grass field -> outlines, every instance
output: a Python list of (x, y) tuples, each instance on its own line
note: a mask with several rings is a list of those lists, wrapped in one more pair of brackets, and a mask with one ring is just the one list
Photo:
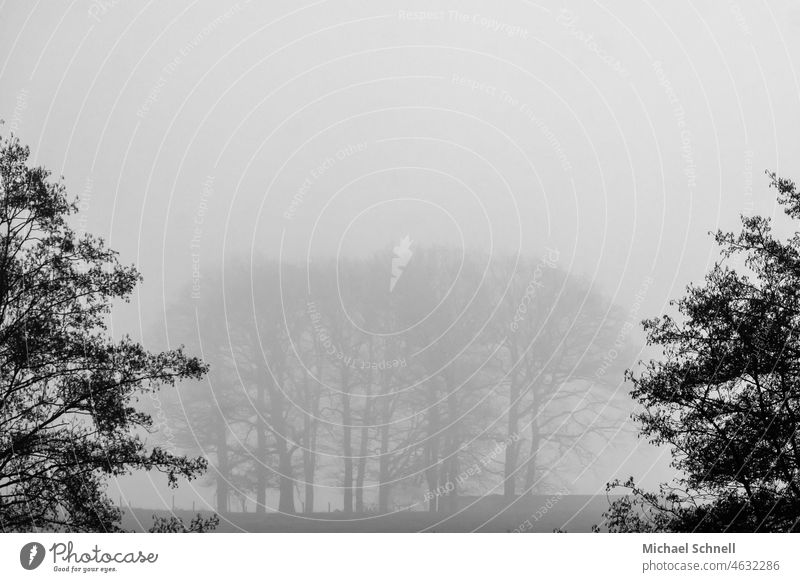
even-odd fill
[[(386, 515), (364, 514), (345, 514), (340, 512), (287, 515), (276, 513), (257, 514), (232, 512), (220, 517), (218, 532), (451, 532), (551, 532), (556, 528), (570, 532), (590, 532), (593, 524), (602, 523), (602, 513), (609, 507), (606, 496), (564, 495), (560, 496), (539, 496), (517, 500), (508, 508), (503, 504), (476, 503), (453, 514), (436, 514), (420, 511), (401, 511)], [(146, 531), (152, 522), (152, 515), (181, 517), (187, 523), (197, 512), (185, 510), (166, 511), (141, 508), (126, 508), (122, 526), (128, 530)], [(207, 516), (211, 512), (200, 512)]]

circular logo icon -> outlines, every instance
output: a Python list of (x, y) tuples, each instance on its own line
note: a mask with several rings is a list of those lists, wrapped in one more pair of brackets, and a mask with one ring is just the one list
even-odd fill
[(43, 545), (37, 542), (30, 542), (23, 546), (20, 552), (20, 562), (23, 568), (27, 570), (32, 570), (38, 567), (43, 562), (45, 555), (45, 549)]

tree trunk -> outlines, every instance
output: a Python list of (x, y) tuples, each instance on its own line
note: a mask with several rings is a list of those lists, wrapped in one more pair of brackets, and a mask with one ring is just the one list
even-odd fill
[[(305, 397), (309, 412), (304, 417), (303, 431), (304, 435), (303, 466), (304, 488), (304, 513), (314, 513), (315, 482), (317, 432), (318, 424), (316, 419), (319, 418), (319, 394), (316, 389), (312, 390), (307, 372), (304, 376)], [(321, 365), (318, 361), (317, 374), (321, 379)]]
[(265, 398), (266, 388), (262, 385), (257, 386), (256, 405), (256, 461), (255, 465), (256, 475), (256, 502), (255, 513), (264, 515), (266, 508), (267, 466), (268, 468), (267, 449), (267, 438), (265, 418), (266, 411)]
[[(270, 417), (272, 430), (278, 455), (279, 511), (283, 513), (295, 513), (294, 498), (294, 482), (292, 462), (292, 452), (288, 438), (288, 426), (286, 416), (286, 404), (284, 392), (276, 384), (276, 379), (271, 376), (268, 381), (270, 389)], [(282, 374), (276, 369), (276, 377), (281, 378)]]
[(385, 369), (381, 374), (380, 416), (381, 424), (379, 431), (380, 449), (378, 462), (379, 466), (378, 473), (378, 512), (382, 514), (389, 512), (391, 489), (390, 465), (392, 458), (389, 450), (390, 444), (390, 425), (393, 412), (393, 401), (394, 395), (390, 394), (391, 385), (389, 372)]
[(538, 424), (534, 419), (531, 423), (531, 443), (529, 455), (526, 461), (526, 470), (524, 486), (525, 496), (533, 496), (535, 492), (536, 475), (537, 467), (537, 459), (540, 437)]
[(311, 452), (307, 450), (304, 453), (303, 461), (304, 465), (304, 506), (303, 508), (306, 513), (314, 513), (314, 507), (315, 487), (314, 483), (315, 475), (315, 455)]
[(343, 404), (342, 416), (343, 426), (343, 444), (344, 466), (343, 489), (343, 511), (346, 513), (353, 513), (353, 462), (352, 439), (352, 423), (351, 396), (348, 391), (349, 389), (349, 380), (346, 368), (343, 367), (341, 374), (341, 385)]
[(440, 501), (440, 505), (439, 510), (449, 513), (454, 513), (458, 510), (459, 476), (459, 463), (458, 454), (455, 449), (458, 447), (457, 442), (449, 438), (450, 442), (447, 448), (448, 452), (446, 464), (444, 483), (447, 484), (447, 490)]
[[(370, 371), (367, 376), (367, 383), (365, 393), (365, 399), (361, 421), (362, 426), (360, 432), (359, 455), (357, 466), (357, 470), (355, 496), (356, 512), (363, 513), (365, 509), (364, 504), (364, 485), (366, 477), (368, 448), (369, 440), (369, 427), (372, 423), (374, 400), (372, 397), (372, 372)], [(369, 358), (372, 362), (373, 353), (371, 344), (370, 345)]]
[[(518, 378), (518, 373), (512, 373), (509, 396), (509, 406), (507, 426), (504, 472), (503, 497), (507, 503), (513, 501), (516, 495), (516, 473), (518, 464), (519, 448), (519, 403), (520, 390)], [(516, 364), (516, 349), (512, 349), (512, 365)]]
[(389, 426), (386, 424), (380, 428), (380, 443), (379, 476), (378, 507), (379, 513), (383, 514), (388, 512), (391, 492), (389, 480), (389, 469), (390, 457), (388, 449), (389, 443)]
[[(439, 472), (439, 438), (440, 420), (437, 405), (435, 403), (429, 404), (427, 432), (429, 436), (425, 445), (425, 452), (424, 456), (426, 465), (425, 474), (429, 494), (429, 501), (428, 508), (430, 512), (438, 512), (439, 508), (439, 481), (440, 477)], [(435, 394), (432, 394), (428, 401), (435, 400)]]
[(220, 415), (217, 419), (217, 466), (216, 489), (216, 503), (217, 513), (223, 515), (229, 512), (229, 479), (230, 475), (227, 440), (227, 429), (224, 418)]
[(357, 467), (357, 471), (355, 493), (355, 502), (356, 512), (360, 513), (364, 513), (364, 488), (368, 449), (367, 445), (369, 436), (367, 426), (361, 427), (361, 438), (359, 456)]
[(457, 391), (450, 388), (456, 384), (448, 373), (446, 388), (448, 394), (447, 398), (448, 420), (449, 425), (446, 452), (446, 477), (447, 489), (444, 500), (444, 512), (454, 513), (458, 510), (459, 474), (459, 455), (461, 440), (461, 432), (458, 395)]
[(356, 509), (358, 513), (364, 513), (364, 485), (366, 476), (369, 434), (369, 424), (371, 424), (372, 410), (372, 400), (368, 392), (362, 427), (361, 429), (359, 458), (358, 460), (355, 495)]
[(390, 466), (391, 456), (389, 451), (390, 441), (390, 425), (391, 408), (389, 400), (390, 396), (384, 395), (382, 406), (382, 425), (380, 429), (379, 483), (378, 500), (378, 507), (379, 513), (383, 514), (388, 512), (389, 508), (391, 488), (390, 479)]
[(279, 480), (279, 511), (283, 513), (295, 513), (294, 498), (294, 484), (293, 469), (291, 459), (291, 453), (285, 438), (281, 437), (279, 440), (279, 469), (280, 473)]
[(294, 513), (294, 486), (293, 469), (291, 459), (292, 452), (289, 448), (290, 445), (287, 438), (287, 425), (285, 415), (285, 405), (282, 392), (276, 389), (273, 393), (273, 412), (272, 421), (274, 434), (279, 460), (279, 511), (283, 513)]

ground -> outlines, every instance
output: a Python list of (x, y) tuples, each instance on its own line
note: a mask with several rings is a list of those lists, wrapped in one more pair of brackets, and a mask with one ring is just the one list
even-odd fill
[[(557, 529), (573, 532), (590, 532), (593, 524), (602, 523), (602, 513), (608, 508), (609, 500), (604, 496), (571, 495), (557, 496), (550, 495), (517, 500), (510, 508), (502, 509), (504, 505), (494, 509), (485, 504), (476, 503), (452, 515), (431, 513), (420, 511), (402, 511), (388, 515), (358, 514), (346, 514), (338, 512), (296, 515), (240, 513), (233, 512), (220, 517), (218, 532), (478, 532), (552, 532)], [(141, 508), (126, 508), (122, 526), (130, 530), (145, 531), (152, 522), (152, 515), (169, 516), (174, 512)], [(173, 513), (188, 523), (194, 514), (190, 511), (177, 510)]]

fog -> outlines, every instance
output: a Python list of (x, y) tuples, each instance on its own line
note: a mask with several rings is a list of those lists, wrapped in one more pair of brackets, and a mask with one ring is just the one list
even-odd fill
[[(7, 1), (0, 12), (0, 118), (31, 148), (35, 161), (52, 169), (81, 201), (76, 227), (103, 237), (145, 278), (133, 302), (117, 306), (110, 323), (114, 335), (129, 334), (156, 350), (181, 344), (213, 364), (208, 379), (142, 404), (160, 414), (153, 440), (215, 460), (217, 453), (197, 430), (208, 420), (187, 413), (192, 393), (226, 418), (231, 446), (241, 448), (243, 476), (230, 479), (230, 503), (240, 510), (279, 510), (279, 454), (271, 449), (283, 437), (298, 447), (290, 462), (296, 512), (304, 501), (302, 453), (311, 447), (298, 436), (310, 414), (318, 423), (314, 511), (343, 511), (348, 455), (356, 480), (363, 427), (368, 425), (364, 473), (364, 506), (379, 506), (380, 426), (387, 422), (402, 435), (392, 447), (411, 451), (406, 473), (398, 469), (388, 510), (426, 508), (437, 480), (425, 482), (425, 471), (453, 457), (445, 453), (425, 464), (427, 434), (416, 434), (415, 415), (429, 423), (427, 397), (452, 393), (446, 385), (431, 385), (451, 373), (452, 389), (478, 383), (455, 416), (475, 410), (452, 445), (470, 457), (449, 474), (452, 481), (476, 462), (487, 470), (464, 480), (463, 496), (503, 495), (501, 456), (481, 462), (494, 449), (479, 439), (488, 434), (508, 447), (509, 373), (521, 356), (510, 351), (510, 336), (542, 360), (526, 385), (552, 373), (546, 362), (565, 349), (571, 330), (589, 334), (572, 347), (578, 352), (558, 386), (579, 400), (591, 393), (591, 419), (567, 414), (568, 450), (585, 456), (542, 452), (532, 482), (520, 472), (518, 495), (527, 482), (538, 493), (604, 494), (606, 482), (633, 474), (647, 487), (670, 478), (669, 453), (637, 438), (622, 371), (646, 356), (638, 320), (662, 314), (690, 281), (699, 281), (717, 257), (709, 231), (736, 227), (740, 214), (776, 213), (764, 170), (800, 177), (800, 88), (794, 62), (800, 51), (800, 8), (791, 2), (602, 3), (372, 2), (182, 2), (163, 4), (97, 0), (60, 5)], [(406, 392), (393, 416), (375, 419), (365, 412), (381, 381), (358, 376), (349, 420), (343, 418), (341, 361), (322, 344), (334, 321), (352, 342), (353, 355), (373, 362), (358, 350), (397, 350), (392, 389)], [(157, 473), (126, 477), (111, 485), (123, 504), (149, 508), (216, 509), (214, 469), (207, 477), (171, 491)], [(287, 390), (287, 428), (275, 429), (268, 394), (260, 405), (258, 383), (268, 377)], [(291, 395), (304, 377), (319, 387), (319, 409), (312, 413)], [(519, 418), (520, 466), (531, 446), (528, 417)], [(522, 317), (525, 333), (509, 329), (521, 304), (542, 319)], [(556, 316), (568, 322), (550, 343), (543, 340)], [(272, 432), (257, 451), (258, 417)], [(243, 358), (267, 376), (245, 378)], [(352, 452), (343, 452), (346, 426), (353, 425)], [(616, 354), (602, 375), (595, 373), (610, 349)], [(284, 357), (286, 380), (276, 380), (278, 354)], [(552, 414), (576, 410), (569, 400)], [(331, 360), (322, 375), (318, 358)]]

